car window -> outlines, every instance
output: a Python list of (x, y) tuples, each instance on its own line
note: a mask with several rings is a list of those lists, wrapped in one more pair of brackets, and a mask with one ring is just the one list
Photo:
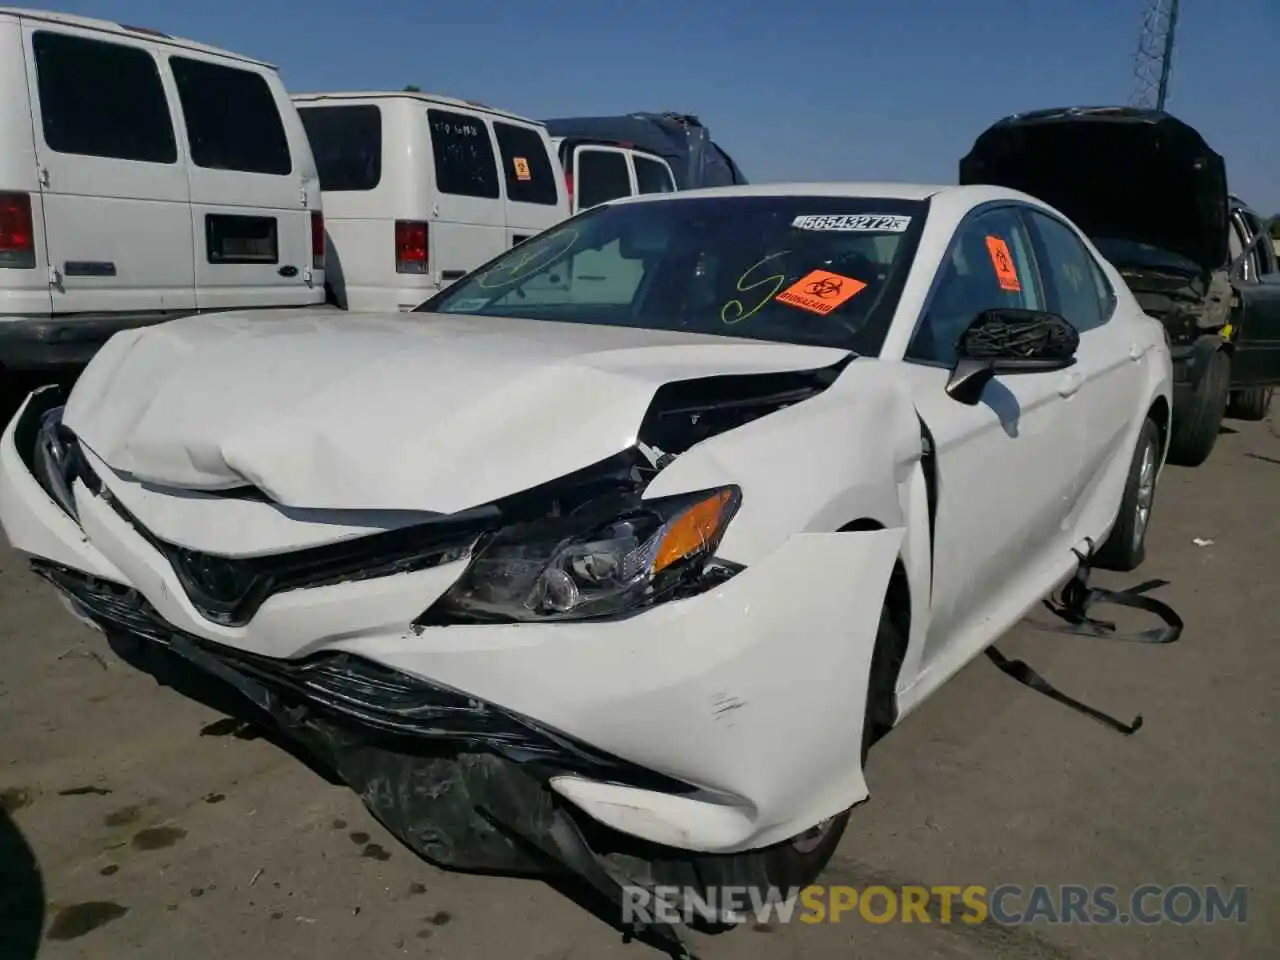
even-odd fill
[(577, 174), (575, 185), (579, 209), (583, 210), (631, 194), (630, 176), (625, 154), (617, 150), (606, 150), (584, 147), (576, 152)]
[(665, 164), (656, 160), (638, 155), (634, 155), (634, 160), (638, 190), (640, 194), (668, 193), (675, 192), (675, 187), (668, 169)]
[(382, 137), (382, 120), (380, 108), (372, 103), (340, 106), (302, 107), (299, 111), (313, 153), (322, 191), (367, 191), (375, 189), (381, 181)]
[[(1277, 268), (1272, 248), (1266, 242), (1266, 237), (1255, 246), (1254, 258), (1256, 262), (1257, 274), (1260, 276), (1276, 272)], [(1242, 214), (1252, 235), (1257, 236), (1266, 233), (1266, 225), (1253, 213), (1246, 211)]]
[(906, 353), (907, 359), (950, 365), (956, 360), (956, 345), (961, 335), (979, 314), (986, 310), (1000, 308), (1044, 309), (1044, 298), (1031, 241), (1016, 207), (1004, 207), (972, 217), (963, 223), (953, 239), (921, 321)]
[(928, 208), (927, 201), (791, 196), (686, 197), (679, 193), (641, 203), (599, 206), (558, 225), (506, 253), (416, 308), (423, 311), (668, 330), (794, 343), (834, 346), (866, 355), (878, 355), (911, 262)]
[[(1233, 217), (1230, 222), (1229, 239), (1229, 256), (1233, 265), (1244, 252), (1246, 241), (1245, 231), (1239, 222)], [(1241, 276), (1246, 280), (1256, 279), (1257, 273), (1256, 255), (1251, 255), (1245, 259)]]
[(167, 164), (177, 161), (176, 142), (170, 112), (156, 61), (148, 51), (139, 48), (39, 30), (32, 37), (43, 137), (50, 149), (59, 153)]
[(1097, 328), (1110, 317), (1109, 298), (1100, 295), (1097, 265), (1075, 232), (1060, 221), (1036, 211), (1030, 211), (1029, 216), (1042, 246), (1045, 280), (1047, 288), (1048, 309), (1064, 317), (1081, 333)]
[(293, 166), (286, 134), (272, 90), (260, 73), (184, 57), (171, 57), (169, 61), (178, 90), (193, 163), (203, 168), (285, 176), (292, 172)]
[(445, 194), (476, 198), (495, 199), (501, 196), (493, 146), (487, 126), (483, 119), (474, 115), (432, 108), (427, 111), (436, 177), (437, 190)]
[(535, 129), (494, 120), (494, 130), (498, 143), (506, 180), (507, 197), (510, 201), (554, 206), (559, 200), (557, 179), (548, 154), (543, 136)]

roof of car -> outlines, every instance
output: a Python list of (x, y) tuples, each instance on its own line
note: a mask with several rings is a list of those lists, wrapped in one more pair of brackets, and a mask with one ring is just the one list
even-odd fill
[(882, 199), (925, 200), (944, 194), (952, 196), (969, 196), (974, 203), (1000, 199), (1028, 199), (1024, 195), (1009, 189), (984, 185), (957, 186), (953, 185), (879, 182), (788, 182), (784, 183), (767, 183), (706, 188), (683, 191), (673, 194), (651, 194), (628, 198), (629, 201), (663, 198), (803, 196), (815, 196)]
[(469, 109), (515, 120), (525, 124), (544, 127), (546, 123), (476, 101), (467, 100), (421, 91), (375, 91), (362, 91), (308, 92), (290, 94), (295, 103), (313, 103), (323, 101), (360, 101), (384, 99), (413, 99), (434, 104)]
[(256, 65), (275, 70), (275, 65), (259, 59), (167, 34), (157, 29), (130, 25), (58, 12), (0, 6), (0, 16), (12, 16), (32, 20), (36, 20), (137, 39), (147, 39), (154, 42)]

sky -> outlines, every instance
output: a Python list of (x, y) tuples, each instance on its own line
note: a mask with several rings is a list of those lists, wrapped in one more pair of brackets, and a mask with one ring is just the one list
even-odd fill
[[(536, 119), (668, 110), (697, 115), (753, 182), (836, 180), (955, 182), (957, 162), (985, 126), (1008, 113), (1053, 106), (1128, 103), (1145, 0), (802, 0), (725, 4), (693, 0), (653, 0), (632, 4), (554, 0), (505, 4), (490, 0), (437, 4), (414, 0), (215, 0), (47, 0), (50, 9), (145, 26), (267, 60), (279, 66), (290, 91), (397, 89), (411, 83), (427, 91), (480, 101)], [(1280, 0), (1182, 0), (1167, 109), (1196, 127), (1226, 160), (1231, 189), (1265, 214), (1280, 212)]]

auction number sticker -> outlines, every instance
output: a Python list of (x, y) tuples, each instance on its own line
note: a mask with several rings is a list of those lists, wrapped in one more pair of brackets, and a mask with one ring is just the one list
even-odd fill
[(902, 233), (907, 230), (911, 222), (911, 217), (898, 215), (876, 214), (863, 214), (861, 215), (807, 215), (797, 216), (792, 223), (793, 229), (828, 232), (867, 232)]
[(531, 172), (529, 163), (527, 158), (518, 156), (513, 158), (513, 166), (516, 178), (521, 181), (526, 181), (531, 180)]

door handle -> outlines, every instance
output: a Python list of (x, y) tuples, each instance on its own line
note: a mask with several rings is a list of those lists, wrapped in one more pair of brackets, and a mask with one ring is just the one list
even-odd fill
[(1060, 396), (1064, 398), (1068, 398), (1074, 395), (1081, 387), (1083, 380), (1082, 376), (1077, 372), (1072, 371), (1064, 374), (1058, 390)]
[(1129, 352), (1129, 358), (1134, 361), (1139, 361), (1146, 352), (1142, 347), (1135, 343), (1130, 345)]

